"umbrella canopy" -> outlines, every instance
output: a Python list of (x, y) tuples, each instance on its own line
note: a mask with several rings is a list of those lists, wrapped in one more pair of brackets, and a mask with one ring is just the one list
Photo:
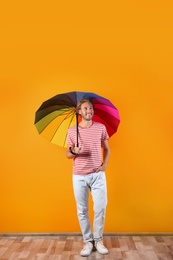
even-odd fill
[(76, 112), (76, 108), (77, 104), (80, 100), (84, 98), (88, 98), (92, 99), (94, 106), (94, 112), (93, 121), (99, 122), (104, 124), (110, 137), (117, 131), (120, 120), (119, 113), (116, 107), (107, 99), (94, 93), (88, 92), (79, 92), (73, 91), (75, 92), (70, 92), (57, 95), (51, 98), (44, 102), (36, 112), (35, 117), (35, 121), (34, 123), (38, 131), (38, 133), (52, 143), (66, 148), (66, 140), (68, 128), (76, 124), (78, 130), (78, 122)]

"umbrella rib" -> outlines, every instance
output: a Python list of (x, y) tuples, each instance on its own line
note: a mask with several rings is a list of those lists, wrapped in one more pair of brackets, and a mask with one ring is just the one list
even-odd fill
[(75, 113), (73, 112), (75, 111), (70, 111), (67, 115), (61, 122), (57, 128), (51, 139), (51, 142), (59, 128), (65, 120), (71, 116), (72, 114), (72, 116), (69, 124), (69, 126), (72, 121)]
[[(75, 114), (73, 114), (73, 116), (71, 118), (69, 125), (70, 125), (73, 119)], [(65, 144), (66, 140), (67, 139), (65, 138), (63, 146), (65, 146)], [(67, 137), (67, 130), (66, 132), (66, 137)], [(68, 126), (68, 128), (69, 128), (69, 127)]]
[[(64, 120), (71, 116), (71, 114), (72, 114), (75, 112), (70, 110), (70, 112), (67, 111), (63, 111), (65, 112), (60, 115), (58, 115), (58, 117), (61, 116), (67, 113), (67, 115), (65, 119)], [(57, 119), (57, 116), (54, 118), (46, 125), (45, 126), (42, 130), (41, 132), (40, 130), (40, 134), (44, 131), (47, 126), (54, 120), (55, 120), (56, 117)], [(51, 111), (50, 115), (52, 113)]]
[[(63, 106), (66, 107), (73, 106), (74, 108), (76, 104), (75, 103), (73, 100), (67, 100), (69, 101), (65, 100), (65, 104), (63, 103), (64, 101), (63, 97), (59, 99), (58, 98), (57, 100), (55, 95), (54, 97), (44, 102), (40, 108), (39, 107), (38, 112), (42, 107), (44, 108), (42, 109), (47, 108), (43, 106), (45, 105), (48, 103), (52, 101), (56, 101), (55, 104), (54, 104), (48, 106), (53, 106), (57, 104), (57, 102), (62, 102), (61, 107)], [(62, 94), (65, 96), (69, 99), (69, 96), (66, 94)]]
[[(107, 117), (103, 118), (100, 116), (100, 118), (101, 118), (113, 129), (114, 129), (109, 122), (111, 120), (106, 120)], [(103, 112), (107, 114), (109, 114), (107, 115), (114, 117), (112, 115), (105, 111)], [(100, 109), (95, 109), (95, 110), (99, 110)], [(113, 117), (116, 119), (118, 118)], [(97, 113), (96, 115), (98, 116)], [(101, 111), (102, 110), (100, 110), (100, 111)]]
[(98, 97), (98, 101), (94, 99), (93, 98), (94, 104), (95, 105), (96, 104), (100, 105), (99, 104), (107, 106), (112, 108), (117, 109), (108, 99), (102, 97), (102, 99), (106, 101), (106, 103), (99, 102), (99, 98)]

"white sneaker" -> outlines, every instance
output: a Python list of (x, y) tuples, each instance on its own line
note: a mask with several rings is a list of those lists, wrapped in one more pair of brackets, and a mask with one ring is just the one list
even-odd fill
[(103, 254), (108, 254), (108, 249), (103, 245), (103, 241), (101, 240), (99, 241), (95, 241), (95, 246), (97, 250), (99, 253), (105, 255)]
[(80, 253), (81, 256), (85, 256), (85, 257), (90, 255), (93, 249), (93, 243), (91, 242), (86, 242), (83, 248)]

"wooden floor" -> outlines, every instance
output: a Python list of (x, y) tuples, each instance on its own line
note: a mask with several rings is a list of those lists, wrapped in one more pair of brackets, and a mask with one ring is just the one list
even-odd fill
[(97, 259), (118, 260), (123, 259), (136, 260), (140, 259), (145, 260), (173, 260), (173, 236), (104, 236), (104, 242), (105, 246), (109, 249), (109, 254), (104, 256), (99, 254), (97, 251), (93, 251), (89, 257), (81, 257), (79, 253), (83, 246), (82, 236), (63, 236), (0, 236), (0, 260), (18, 260), (16, 259), (24, 260), (68, 260), (74, 260), (85, 259), (92, 260)]

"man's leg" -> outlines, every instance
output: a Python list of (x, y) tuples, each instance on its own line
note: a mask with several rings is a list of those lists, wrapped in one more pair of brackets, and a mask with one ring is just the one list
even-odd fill
[(91, 186), (91, 190), (93, 198), (94, 204), (94, 236), (95, 246), (97, 250), (100, 254), (108, 254), (108, 250), (104, 245), (102, 240), (103, 238), (103, 232), (105, 216), (107, 201), (107, 191), (105, 173), (103, 172), (100, 172), (93, 174), (93, 181)]
[(77, 212), (81, 230), (82, 232), (84, 242), (88, 242), (93, 240), (93, 236), (92, 236), (89, 218), (88, 213), (88, 186), (85, 180), (84, 176), (77, 175), (73, 175), (73, 184), (74, 194), (76, 202), (77, 208)]
[(95, 241), (102, 240), (103, 236), (103, 231), (105, 219), (105, 215), (107, 202), (107, 190), (105, 173), (103, 172), (93, 173), (93, 178), (91, 186), (91, 191), (93, 199), (94, 205), (94, 239)]

